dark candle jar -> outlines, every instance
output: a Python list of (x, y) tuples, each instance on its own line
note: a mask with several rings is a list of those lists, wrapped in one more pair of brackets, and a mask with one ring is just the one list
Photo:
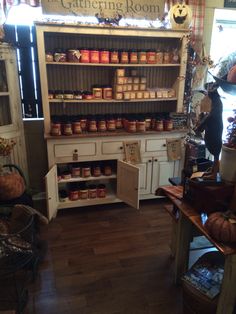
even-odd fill
[(52, 117), (51, 125), (51, 129), (50, 134), (53, 136), (60, 136), (61, 134), (61, 123), (59, 119), (59, 117)]
[(99, 184), (97, 187), (97, 194), (98, 198), (105, 198), (106, 196), (106, 185), (104, 184)]
[(78, 63), (80, 60), (81, 54), (79, 50), (77, 49), (68, 49), (66, 53), (67, 55), (67, 61), (69, 62), (73, 62)]
[(82, 92), (80, 91), (75, 91), (74, 94), (74, 99), (79, 100), (83, 99), (82, 98)]
[(93, 93), (90, 91), (83, 91), (82, 94), (82, 98), (86, 100), (92, 100), (93, 98)]
[(101, 176), (102, 172), (101, 174), (101, 166), (99, 164), (95, 164), (93, 167), (92, 172), (94, 177), (98, 177)]
[(97, 198), (97, 186), (92, 184), (88, 186), (88, 198), (91, 199)]
[(81, 117), (80, 122), (80, 124), (82, 132), (88, 131), (87, 130), (87, 124), (88, 122), (86, 117)]

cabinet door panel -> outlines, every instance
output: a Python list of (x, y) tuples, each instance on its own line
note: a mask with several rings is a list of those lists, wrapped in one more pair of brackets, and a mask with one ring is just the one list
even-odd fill
[(47, 207), (48, 215), (48, 219), (50, 220), (54, 217), (56, 216), (58, 205), (58, 191), (57, 172), (57, 167), (56, 165), (52, 167), (45, 177), (46, 193)]
[(118, 160), (117, 165), (117, 197), (126, 203), (133, 207), (138, 209), (139, 207), (139, 168), (135, 166), (122, 161)]
[(159, 162), (159, 184), (157, 185), (161, 186), (166, 185), (170, 185), (169, 181), (168, 180), (169, 178), (174, 176), (174, 162)]
[(145, 158), (142, 163), (138, 164), (137, 165), (137, 166), (140, 170), (140, 187), (139, 194), (142, 195), (151, 193), (152, 167), (152, 159), (150, 158)]

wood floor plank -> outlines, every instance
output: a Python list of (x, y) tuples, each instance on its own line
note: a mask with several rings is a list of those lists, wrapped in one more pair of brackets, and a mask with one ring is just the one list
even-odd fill
[(29, 299), (25, 313), (30, 314), (145, 314), (181, 314), (181, 289), (173, 284), (173, 261), (170, 256), (169, 244), (171, 231), (171, 221), (169, 216), (163, 208), (167, 201), (161, 200), (142, 201), (139, 211), (123, 204), (116, 204), (64, 210), (60, 211), (56, 219), (47, 226), (42, 227), (42, 237), (48, 241), (48, 253), (41, 265), (36, 281), (29, 286)]

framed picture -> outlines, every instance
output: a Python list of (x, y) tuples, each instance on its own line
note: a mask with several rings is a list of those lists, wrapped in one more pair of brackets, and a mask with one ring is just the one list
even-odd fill
[(224, 7), (229, 8), (236, 8), (236, 0), (224, 0)]

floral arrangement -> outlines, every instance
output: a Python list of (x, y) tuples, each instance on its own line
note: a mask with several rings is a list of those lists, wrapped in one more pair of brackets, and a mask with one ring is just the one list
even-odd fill
[(225, 146), (227, 147), (236, 149), (236, 110), (232, 110), (234, 111), (234, 117), (228, 117), (228, 119), (227, 119), (229, 123), (228, 128), (227, 126), (227, 130), (226, 141), (224, 143)]
[(1, 137), (0, 138), (0, 156), (9, 156), (12, 150), (16, 143), (14, 140), (10, 139), (5, 139)]

